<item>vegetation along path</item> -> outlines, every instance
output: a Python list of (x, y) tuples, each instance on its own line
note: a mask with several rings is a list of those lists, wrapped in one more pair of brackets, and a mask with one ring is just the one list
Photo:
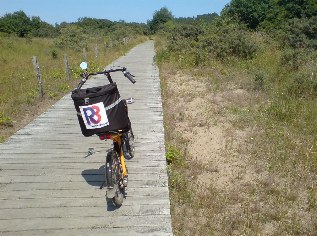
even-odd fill
[[(105, 198), (106, 190), (99, 188), (104, 179), (104, 168), (106, 152), (111, 146), (110, 142), (104, 143), (95, 136), (87, 138), (82, 136), (72, 101), (69, 93), (51, 108), (45, 112), (24, 128), (19, 131), (0, 146), (0, 235), (124, 235), (172, 235), (168, 184), (164, 145), (163, 118), (158, 68), (153, 64), (154, 46), (151, 40), (134, 48), (126, 55), (117, 60), (113, 64), (127, 67), (136, 77), (137, 83), (133, 85), (119, 73), (113, 77), (117, 83), (122, 97), (134, 97), (136, 103), (129, 105), (129, 113), (136, 138), (136, 152), (134, 158), (128, 161), (127, 165), (129, 170), (129, 185), (127, 191), (127, 196), (121, 208), (115, 208), (107, 203)], [(99, 77), (87, 82), (86, 87), (103, 85), (107, 81), (105, 77)]]

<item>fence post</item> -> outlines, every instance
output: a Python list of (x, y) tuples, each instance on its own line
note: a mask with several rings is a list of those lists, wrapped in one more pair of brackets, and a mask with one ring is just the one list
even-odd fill
[(39, 64), (37, 60), (37, 57), (35, 56), (32, 57), (32, 62), (35, 70), (36, 76), (38, 83), (38, 89), (39, 97), (42, 98), (43, 98), (43, 90), (41, 77), (40, 73), (40, 69)]
[(84, 61), (88, 62), (87, 61), (87, 55), (86, 48), (83, 48), (83, 53)]
[(65, 53), (64, 57), (64, 61), (66, 76), (66, 80), (69, 81), (70, 79), (70, 71), (68, 61), (67, 55)]

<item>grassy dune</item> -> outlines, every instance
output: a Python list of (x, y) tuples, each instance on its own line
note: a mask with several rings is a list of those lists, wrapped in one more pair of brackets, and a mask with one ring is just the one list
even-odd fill
[[(316, 123), (317, 119), (316, 52), (284, 49), (262, 36), (255, 33), (253, 36), (257, 42), (259, 49), (255, 57), (249, 60), (231, 59), (222, 61), (211, 58), (207, 66), (198, 66), (191, 69), (183, 64), (186, 59), (184, 54), (178, 61), (174, 59), (160, 64), (164, 99), (166, 141), (169, 169), (173, 225), (175, 235), (315, 235), (317, 231), (317, 134)], [(158, 50), (164, 49), (164, 42), (158, 40)]]

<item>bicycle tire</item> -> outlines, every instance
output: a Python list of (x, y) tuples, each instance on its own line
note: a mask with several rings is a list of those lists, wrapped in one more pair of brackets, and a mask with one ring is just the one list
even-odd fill
[(128, 159), (128, 160), (133, 158), (135, 153), (134, 139), (134, 135), (131, 128), (128, 132), (124, 134), (124, 148), (125, 158)]
[(112, 172), (113, 156), (113, 151), (109, 151), (111, 152), (108, 152), (106, 159), (106, 164), (105, 175), (107, 188), (110, 189), (114, 187), (114, 184), (112, 176)]
[(108, 189), (114, 189), (115, 193), (114, 197), (112, 199), (113, 203), (118, 207), (122, 206), (124, 195), (124, 188), (121, 187), (122, 177), (122, 172), (120, 166), (119, 156), (117, 152), (113, 151), (111, 151), (107, 156), (106, 169), (106, 177), (107, 185)]

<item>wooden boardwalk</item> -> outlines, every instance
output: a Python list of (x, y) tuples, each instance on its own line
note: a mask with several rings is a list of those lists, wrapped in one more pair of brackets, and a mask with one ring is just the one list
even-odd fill
[[(105, 201), (106, 189), (98, 189), (104, 180), (104, 167), (107, 150), (112, 146), (110, 142), (100, 141), (97, 136), (87, 138), (82, 136), (72, 101), (69, 93), (53, 106), (24, 128), (19, 131), (6, 142), (0, 145), (0, 235), (7, 235), (172, 235), (168, 183), (165, 158), (163, 120), (159, 75), (157, 67), (153, 64), (154, 50), (153, 42), (149, 41), (134, 48), (127, 55), (116, 60), (113, 64), (127, 67), (131, 73), (136, 76), (137, 83), (133, 85), (120, 73), (114, 74), (114, 79), (117, 83), (122, 97), (133, 97), (136, 103), (129, 105), (129, 114), (135, 135), (136, 154), (134, 158), (127, 161), (129, 172), (129, 181), (126, 198), (121, 208), (115, 208)], [(102, 85), (106, 82), (106, 77), (98, 77), (87, 82), (86, 87)]]

